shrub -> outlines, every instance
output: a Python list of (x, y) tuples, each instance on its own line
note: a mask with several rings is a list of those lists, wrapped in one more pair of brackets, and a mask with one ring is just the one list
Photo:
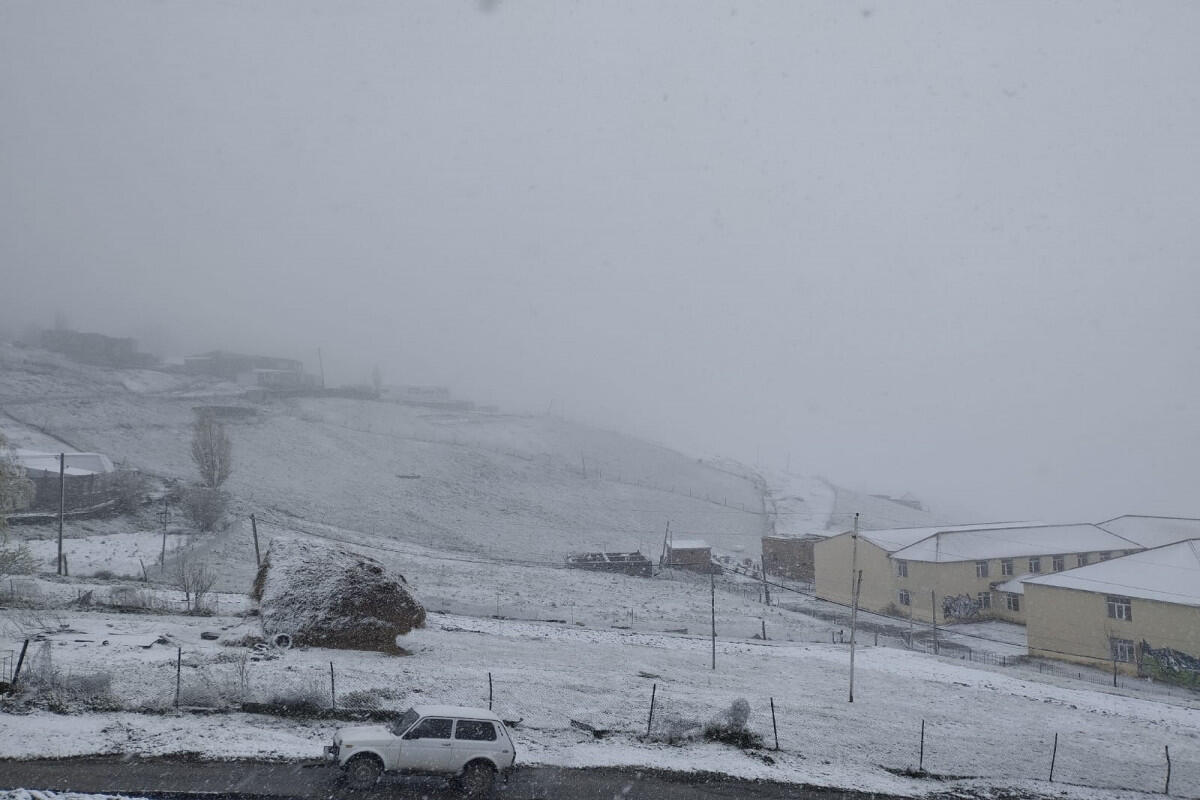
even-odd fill
[(218, 489), (200, 486), (194, 486), (183, 489), (180, 499), (186, 513), (191, 521), (202, 531), (213, 531), (224, 515), (228, 505), (228, 496), (222, 491)]

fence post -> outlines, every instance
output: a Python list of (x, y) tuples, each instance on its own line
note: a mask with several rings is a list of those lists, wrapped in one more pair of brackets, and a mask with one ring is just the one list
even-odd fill
[(770, 699), (770, 704), (772, 719), (772, 724), (775, 742), (775, 750), (779, 751), (778, 735), (777, 730), (775, 709), (772, 696)]
[(254, 543), (256, 560), (256, 567), (260, 567), (261, 565), (259, 542), (257, 531), (256, 518), (254, 514), (250, 514), (250, 518), (252, 525), (252, 531)]
[(651, 732), (655, 703), (656, 691), (656, 683), (652, 685), (652, 692), (649, 715), (647, 726), (647, 732), (646, 736), (649, 737)]
[(1056, 758), (1058, 736), (1055, 732), (1049, 776), (1049, 782), (1052, 783), (1054, 774)]
[(493, 684), (492, 673), (488, 672), (488, 681), (489, 693), (488, 706), (489, 710), (492, 710), (493, 702)]
[(175, 696), (174, 703), (175, 707), (179, 707), (180, 701), (181, 675), (181, 647), (177, 649), (177, 675)]
[(14, 687), (17, 683), (29, 643), (30, 639), (25, 639), (18, 659), (11, 683)]
[(1171, 773), (1171, 762), (1169, 752), (1169, 746), (1164, 745), (1167, 764), (1166, 780), (1164, 790), (1164, 794), (1169, 794), (1169, 790)]
[(334, 665), (332, 661), (329, 663), (330, 669), (331, 695), (331, 709), (336, 710), (336, 703), (335, 680)]
[(922, 718), (921, 722), (920, 737), (919, 764), (918, 772), (923, 773), (924, 740), (925, 736), (925, 722)]

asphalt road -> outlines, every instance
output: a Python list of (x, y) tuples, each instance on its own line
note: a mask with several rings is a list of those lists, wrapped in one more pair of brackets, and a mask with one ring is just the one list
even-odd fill
[[(90, 757), (61, 760), (0, 761), (0, 789), (18, 788), (175, 798), (195, 796), (242, 798), (253, 800), (458, 800), (461, 796), (445, 781), (437, 779), (388, 777), (372, 791), (353, 791), (339, 784), (339, 771), (323, 764), (301, 763), (214, 762), (157, 758)], [(884, 796), (816, 789), (786, 784), (733, 779), (725, 777), (616, 768), (568, 769), (546, 767), (518, 767), (506, 782), (498, 782), (495, 800), (701, 800), (710, 799), (867, 800)]]

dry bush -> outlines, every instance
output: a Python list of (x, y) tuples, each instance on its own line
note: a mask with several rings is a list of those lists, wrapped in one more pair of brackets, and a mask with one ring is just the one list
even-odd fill
[(218, 489), (201, 486), (186, 487), (181, 493), (180, 501), (189, 519), (202, 531), (213, 531), (224, 516), (228, 506), (228, 497), (225, 492)]

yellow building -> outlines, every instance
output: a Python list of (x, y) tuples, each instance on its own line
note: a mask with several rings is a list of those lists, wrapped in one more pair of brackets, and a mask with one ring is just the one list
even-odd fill
[(1026, 579), (1023, 586), (1029, 609), (1026, 621), (1029, 654), (1103, 667), (1115, 666), (1125, 673), (1146, 675), (1200, 687), (1200, 537), (1139, 552), (1120, 558), (1057, 574)]
[(815, 577), (814, 592), (820, 598), (848, 605), (853, 601), (852, 561), (862, 573), (859, 607), (863, 609), (941, 623), (993, 618), (1025, 622), (1025, 604), (1020, 583), (1010, 583), (1020, 577), (1055, 572), (1112, 559), (1143, 548), (1137, 543), (1091, 524), (1049, 525), (1034, 523), (1002, 523), (995, 524), (873, 531), (845, 532), (814, 544)]

